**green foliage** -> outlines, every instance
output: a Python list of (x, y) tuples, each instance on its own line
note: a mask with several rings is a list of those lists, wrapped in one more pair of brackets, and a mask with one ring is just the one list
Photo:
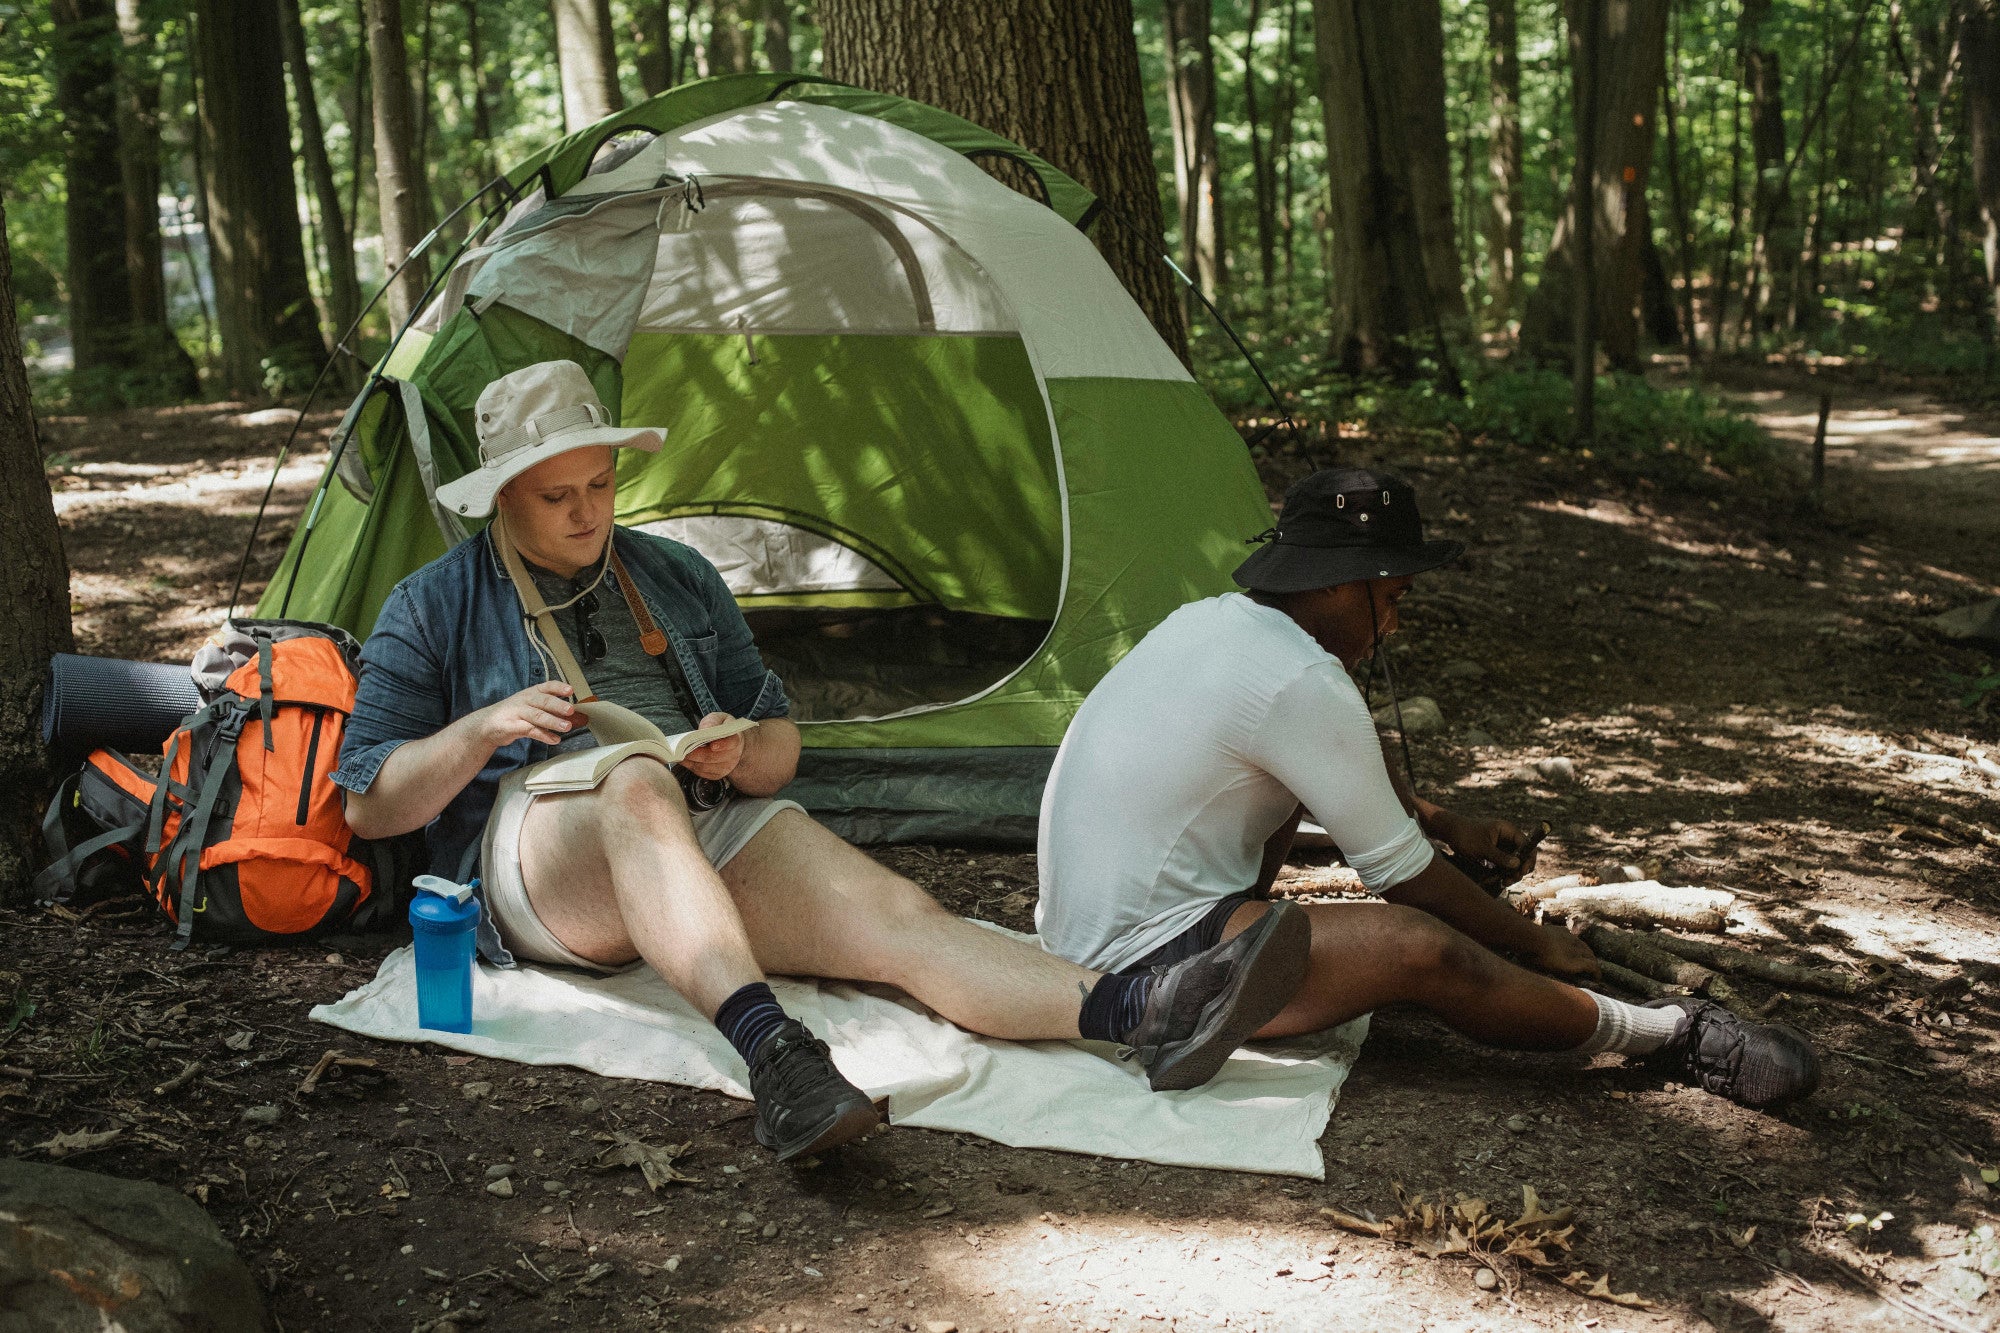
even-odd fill
[(1953, 689), (1962, 692), (1959, 702), (1961, 706), (1970, 710), (1980, 710), (1985, 708), (1991, 696), (2000, 691), (2000, 671), (1988, 666), (1976, 675), (1947, 672), (1945, 677)]

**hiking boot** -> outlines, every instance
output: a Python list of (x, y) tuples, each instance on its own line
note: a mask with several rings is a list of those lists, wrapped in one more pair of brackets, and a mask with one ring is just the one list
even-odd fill
[(1674, 1068), (1686, 1081), (1753, 1109), (1772, 1108), (1810, 1095), (1820, 1083), (1821, 1062), (1804, 1034), (1786, 1025), (1749, 1022), (1716, 1003), (1682, 996), (1649, 1002), (1648, 1008), (1674, 1007), (1683, 1010), (1688, 1018), (1678, 1034), (1650, 1058)]
[(759, 1143), (773, 1150), (781, 1162), (806, 1154), (827, 1150), (867, 1134), (881, 1123), (871, 1099), (846, 1079), (832, 1063), (828, 1046), (796, 1020), (788, 1020), (759, 1045), (750, 1064), (750, 1083), (757, 1110), (753, 1134)]
[(1155, 981), (1142, 1018), (1127, 1039), (1147, 1071), (1151, 1088), (1157, 1091), (1195, 1088), (1211, 1079), (1235, 1049), (1278, 1014), (1292, 998), (1306, 977), (1310, 942), (1310, 924), (1306, 913), (1292, 903), (1279, 902), (1236, 937), (1174, 965), (1153, 967)]

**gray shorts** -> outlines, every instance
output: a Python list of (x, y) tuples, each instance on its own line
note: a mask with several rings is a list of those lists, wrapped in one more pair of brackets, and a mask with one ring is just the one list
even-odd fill
[[(617, 972), (621, 967), (595, 963), (568, 950), (534, 913), (522, 875), (518, 843), (528, 811), (535, 801), (548, 797), (528, 792), (524, 785), (533, 765), (514, 770), (503, 779), (483, 833), (482, 870), (485, 901), (504, 945), (519, 959), (578, 967), (601, 973)], [(781, 809), (804, 809), (790, 800), (735, 796), (713, 809), (691, 814), (692, 822), (702, 850), (718, 870), (736, 856)]]

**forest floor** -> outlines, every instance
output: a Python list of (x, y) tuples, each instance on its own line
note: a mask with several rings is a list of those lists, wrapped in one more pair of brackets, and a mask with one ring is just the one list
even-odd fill
[[(1459, 809), (1554, 823), (1542, 876), (1637, 862), (1668, 882), (1733, 887), (1754, 948), (1871, 979), (1855, 1003), (1741, 983), (1747, 998), (1808, 1032), (1827, 1054), (1825, 1086), (1783, 1115), (1758, 1115), (1620, 1062), (1487, 1052), (1415, 1012), (1380, 1013), (1323, 1140), (1326, 1181), (1148, 1167), (897, 1128), (802, 1171), (775, 1167), (751, 1139), (748, 1106), (713, 1094), (368, 1041), (311, 1024), (306, 1010), (368, 980), (393, 938), (347, 938), (294, 949), (166, 952), (164, 923), (142, 904), (110, 904), (83, 915), (0, 912), (13, 948), (0, 977), (0, 1132), (10, 1153), (47, 1159), (59, 1135), (117, 1133), (63, 1157), (68, 1164), (160, 1181), (200, 1199), (264, 1281), (284, 1329), (887, 1329), (1815, 1330), (2000, 1327), (2000, 1176), (2000, 855), (1873, 803), (1875, 790), (1991, 828), (2000, 825), (2000, 784), (1974, 752), (2000, 746), (1994, 709), (1963, 709), (1946, 673), (1973, 674), (1988, 658), (1937, 640), (1924, 618), (2000, 589), (2000, 425), (1881, 389), (1838, 404), (1824, 517), (1785, 501), (1679, 496), (1478, 456), (1406, 459), (1436, 529), (1471, 543), (1464, 565), (1425, 578), (1409, 598), (1398, 678), (1442, 704), (1446, 729), (1415, 739), (1419, 788)], [(48, 450), (71, 563), (82, 651), (181, 659), (218, 618), (282, 424), (236, 405), (48, 422)], [(1394, 1216), (1398, 1186), (1416, 1196), (1479, 1196), (1513, 1217), (1525, 1186), (1575, 1211), (1574, 1248), (1545, 1273), (1505, 1264), (1486, 1291), (1477, 1264), (1335, 1229), (1320, 1209)], [(1027, 927), (1036, 885), (1032, 856), (910, 846), (881, 854), (956, 909)], [(621, 1128), (658, 1143), (692, 1142), (681, 1165), (702, 1182), (647, 1194), (636, 1170), (594, 1171), (595, 1134)], [(313, 415), (305, 454), (285, 470), (254, 564), (268, 569), (320, 466), (333, 413)], [(1734, 388), (1784, 438), (1811, 437), (1814, 384), (1760, 374)], [(300, 1092), (303, 1075), (330, 1048), (378, 1066)], [(1577, 1272), (1650, 1303), (1640, 1309), (1588, 1298), (1553, 1279)], [(1301, 856), (1280, 888), (1326, 891), (1325, 856)], [(514, 1198), (486, 1190), (488, 1167), (513, 1165)], [(1574, 780), (1545, 781), (1532, 762), (1569, 758)], [(1305, 465), (1284, 459), (1267, 478), (1276, 491)], [(1368, 441), (1342, 441), (1345, 457), (1378, 457)]]

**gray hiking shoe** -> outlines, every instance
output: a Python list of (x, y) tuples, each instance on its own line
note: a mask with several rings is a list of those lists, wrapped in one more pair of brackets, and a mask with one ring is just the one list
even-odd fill
[(1155, 982), (1141, 1021), (1127, 1039), (1147, 1071), (1151, 1088), (1156, 1091), (1196, 1088), (1214, 1076), (1233, 1051), (1286, 1007), (1306, 977), (1311, 933), (1307, 914), (1292, 903), (1278, 902), (1263, 917), (1232, 939), (1174, 965), (1154, 968)]
[(1714, 1002), (1685, 997), (1675, 997), (1649, 1002), (1648, 1008), (1675, 1007), (1688, 1016), (1677, 1036), (1650, 1058), (1674, 1068), (1686, 1081), (1752, 1109), (1767, 1110), (1811, 1095), (1821, 1080), (1821, 1061), (1805, 1036), (1787, 1025), (1758, 1023), (1743, 1019)]

